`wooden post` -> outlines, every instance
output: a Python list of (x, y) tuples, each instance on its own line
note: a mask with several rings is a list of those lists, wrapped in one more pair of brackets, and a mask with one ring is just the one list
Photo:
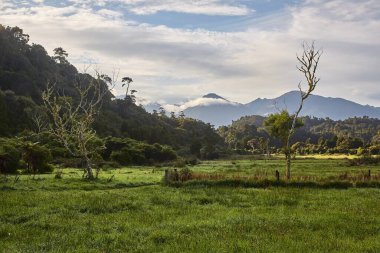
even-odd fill
[(371, 170), (369, 168), (368, 173), (368, 179), (371, 179)]
[(275, 174), (277, 182), (278, 181), (280, 180), (280, 174), (278, 170), (276, 170)]

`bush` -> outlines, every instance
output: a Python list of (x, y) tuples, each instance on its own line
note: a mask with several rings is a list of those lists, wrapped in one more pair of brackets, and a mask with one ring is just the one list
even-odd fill
[(106, 141), (106, 149), (102, 155), (104, 159), (110, 159), (122, 165), (140, 165), (151, 164), (159, 162), (160, 163), (177, 159), (177, 155), (171, 147), (163, 145), (157, 144), (158, 143), (152, 145), (130, 139), (108, 138)]
[(22, 155), (23, 160), (26, 162), (27, 166), (27, 172), (38, 173), (43, 173), (52, 172), (54, 168), (52, 165), (48, 164), (51, 161), (52, 157), (49, 149), (43, 146), (37, 144), (31, 143), (27, 143), (23, 145), (22, 150), (23, 150)]
[(219, 153), (214, 146), (208, 145), (204, 147), (200, 150), (201, 158), (204, 159), (211, 160), (218, 159), (219, 157)]
[(374, 157), (367, 155), (366, 156), (362, 156), (362, 157), (349, 160), (348, 159), (348, 164), (351, 166), (370, 165), (376, 165), (380, 163), (380, 158), (378, 157)]
[(10, 173), (8, 174), (12, 174), (17, 173), (17, 170), (21, 167), (20, 164), (21, 153), (14, 143), (10, 140), (4, 139), (0, 139), (0, 173), (5, 174)]

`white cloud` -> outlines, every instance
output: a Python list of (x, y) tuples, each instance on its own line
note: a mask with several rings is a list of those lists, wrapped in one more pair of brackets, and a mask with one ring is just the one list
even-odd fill
[(114, 0), (123, 3), (129, 7), (132, 12), (139, 15), (147, 15), (154, 14), (161, 11), (184, 13), (197, 14), (211, 15), (232, 16), (240, 16), (247, 15), (253, 11), (243, 5), (239, 4), (233, 3), (234, 1), (225, 2), (220, 0), (197, 0), (189, 1), (167, 0)]
[(7, 0), (0, 0), (0, 10), (6, 10), (4, 9), (14, 7), (14, 4)]
[(116, 3), (123, 4), (130, 11), (138, 15), (149, 15), (164, 11), (169, 12), (210, 15), (227, 16), (244, 16), (254, 11), (243, 5), (234, 3), (234, 1), (212, 0), (193, 0), (189, 1), (167, 0), (112, 0), (108, 1), (104, 0), (71, 0), (69, 1), (79, 6), (87, 6), (89, 5), (104, 6), (108, 3)]
[[(262, 29), (253, 23), (246, 31), (234, 32), (215, 32), (199, 29), (192, 30), (150, 25), (127, 20), (121, 12), (108, 9), (104, 1), (96, 1), (98, 6), (104, 6), (99, 10), (94, 10), (89, 6), (95, 2), (75, 0), (75, 5), (60, 8), (44, 5), (20, 8), (8, 7), (0, 10), (0, 19), (5, 25), (20, 26), (31, 36), (32, 41), (42, 44), (51, 52), (53, 48), (61, 46), (67, 50), (77, 67), (81, 68), (83, 62), (90, 60), (99, 64), (98, 68), (110, 73), (115, 67), (120, 69), (120, 76), (131, 76), (135, 80), (133, 84), (139, 95), (151, 101), (164, 100), (170, 102), (186, 99), (192, 99), (209, 92), (215, 92), (234, 101), (247, 102), (258, 97), (275, 97), (295, 88), (303, 76), (295, 69), (296, 62), (295, 53), (300, 52), (302, 41), (316, 40), (317, 45), (324, 48), (319, 73), (322, 79), (315, 93), (328, 96), (343, 97), (367, 104), (380, 105), (380, 99), (373, 96), (373, 91), (378, 88), (379, 81), (378, 70), (380, 55), (380, 42), (377, 35), (380, 30), (379, 1), (372, 0), (354, 1), (330, 0), (332, 1), (310, 0), (301, 5), (284, 10), (287, 15), (274, 17), (276, 22), (281, 24), (278, 29)], [(173, 8), (177, 2), (179, 6), (184, 1), (123, 0), (124, 4), (137, 8), (145, 5), (147, 9), (155, 5)], [(218, 5), (239, 6), (216, 1), (200, 1), (209, 6)], [(116, 92), (123, 95), (123, 90), (119, 87)]]
[(183, 13), (198, 14), (212, 15), (235, 16), (242, 16), (251, 13), (250, 9), (244, 6), (239, 5), (237, 6), (222, 3), (221, 1), (213, 0), (184, 1), (170, 0), (154, 0), (156, 1), (149, 0), (144, 1), (134, 1), (134, 6), (130, 10), (135, 13), (141, 15), (147, 15), (156, 13), (162, 11), (166, 11)]
[(224, 104), (239, 105), (236, 103), (227, 101), (223, 99), (215, 98), (205, 98), (201, 98), (193, 99), (178, 105), (174, 104), (162, 104), (162, 106), (165, 110), (169, 112), (173, 112), (177, 113), (181, 111), (184, 111), (185, 109), (197, 106), (203, 106), (220, 104)]

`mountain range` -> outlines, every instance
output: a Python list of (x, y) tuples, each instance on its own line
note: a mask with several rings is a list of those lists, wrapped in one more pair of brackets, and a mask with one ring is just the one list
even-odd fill
[[(246, 104), (239, 103), (230, 101), (214, 93), (210, 93), (199, 98), (185, 102), (180, 105), (162, 105), (158, 103), (151, 103), (144, 106), (148, 112), (152, 112), (162, 106), (168, 112), (174, 111), (175, 112), (183, 111), (186, 116), (204, 121), (215, 126), (230, 125), (233, 121), (238, 119), (243, 116), (256, 115), (266, 116), (280, 111), (286, 108), (291, 114), (295, 111), (299, 104), (300, 100), (300, 95), (299, 91), (292, 91), (273, 99), (259, 98)], [(312, 95), (305, 101), (301, 116), (311, 116), (321, 118), (329, 118), (335, 120), (342, 120), (353, 117), (360, 117), (367, 116), (373, 118), (380, 118), (380, 107), (359, 104), (345, 99), (339, 98), (326, 97), (318, 95)]]

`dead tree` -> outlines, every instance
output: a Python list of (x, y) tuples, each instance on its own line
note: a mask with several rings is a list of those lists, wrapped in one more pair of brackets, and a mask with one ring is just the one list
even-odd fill
[(302, 82), (300, 82), (298, 86), (300, 93), (301, 100), (299, 106), (297, 110), (294, 114), (292, 124), (287, 138), (286, 145), (285, 156), (286, 154), (286, 178), (290, 180), (291, 174), (290, 175), (291, 161), (291, 155), (290, 140), (294, 133), (296, 128), (297, 120), (302, 109), (305, 101), (310, 95), (314, 90), (316, 86), (321, 79), (315, 75), (318, 67), (319, 61), (322, 54), (322, 50), (318, 49), (316, 51), (315, 46), (313, 41), (311, 44), (303, 43), (303, 53), (301, 57), (297, 55), (297, 59), (299, 63), (297, 69), (303, 74), (306, 79), (306, 87), (304, 90), (302, 87)]
[(64, 91), (57, 91), (55, 84), (49, 84), (42, 95), (45, 110), (49, 116), (50, 120), (46, 130), (50, 134), (74, 157), (82, 158), (85, 163), (85, 176), (89, 179), (93, 179), (94, 175), (91, 160), (92, 156), (104, 146), (93, 145), (97, 138), (96, 131), (91, 127), (100, 110), (105, 97), (110, 94), (110, 90), (114, 84), (113, 80), (109, 76), (97, 74), (96, 78), (92, 78), (86, 77), (77, 79), (74, 87), (76, 94), (76, 98), (65, 96)]

